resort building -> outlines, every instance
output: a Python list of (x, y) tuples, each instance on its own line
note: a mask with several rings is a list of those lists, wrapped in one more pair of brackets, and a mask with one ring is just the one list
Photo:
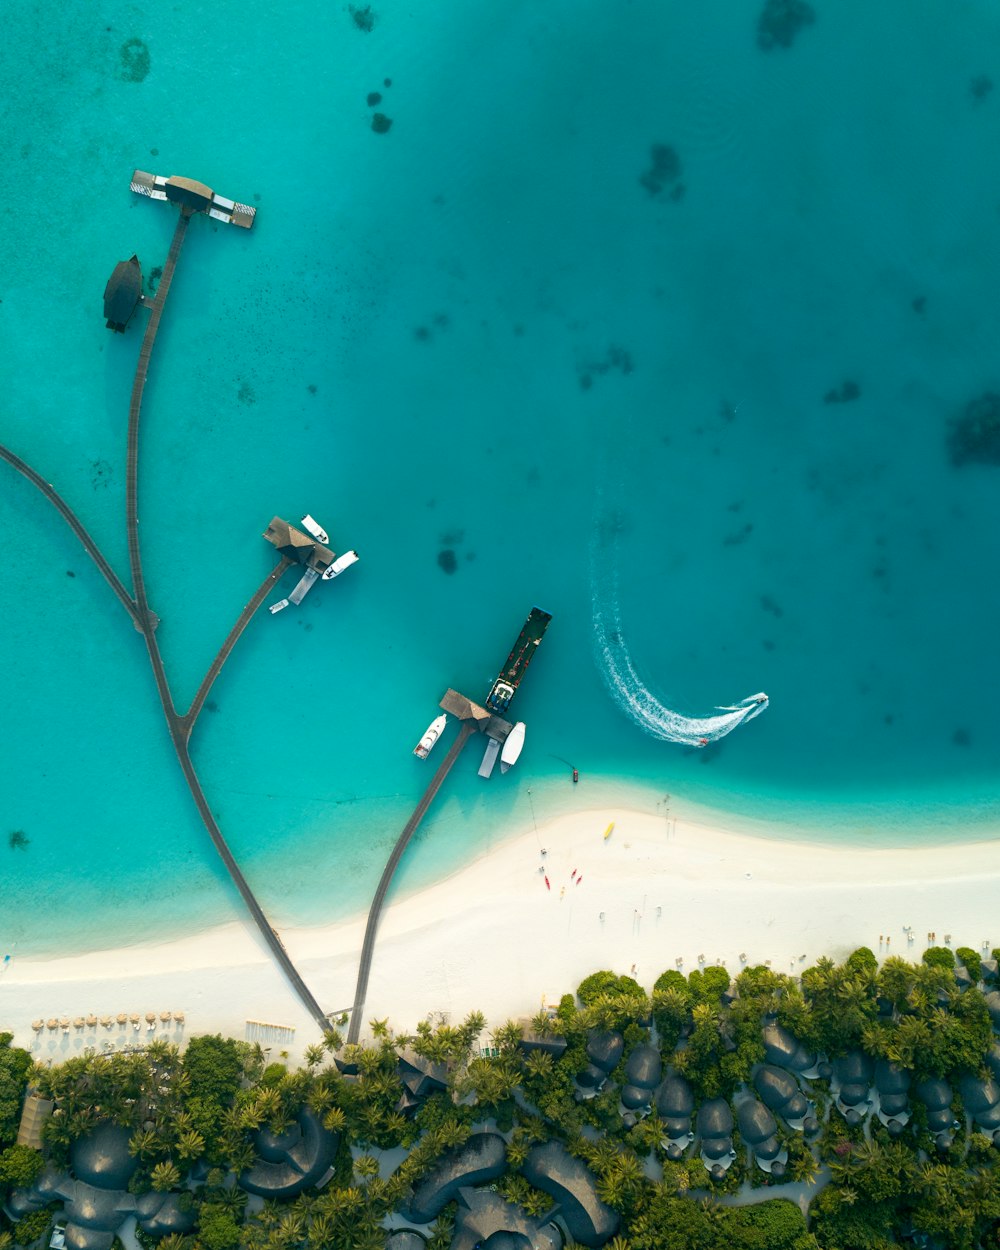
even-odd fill
[(104, 294), (104, 314), (108, 329), (118, 333), (123, 333), (135, 310), (142, 301), (142, 275), (141, 268), (137, 255), (133, 254), (128, 260), (120, 261), (115, 267), (107, 283)]
[(216, 220), (250, 229), (254, 224), (256, 209), (252, 206), (222, 197), (204, 184), (185, 177), (172, 176), (167, 178), (136, 169), (132, 174), (131, 189), (134, 193), (156, 200), (172, 202), (188, 213), (201, 212)]

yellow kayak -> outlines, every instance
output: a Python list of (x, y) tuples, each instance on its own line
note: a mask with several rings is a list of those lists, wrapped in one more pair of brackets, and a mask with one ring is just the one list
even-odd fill
[(615, 826), (615, 822), (611, 822), (607, 827), (603, 835), (604, 840), (609, 839), (613, 831)]

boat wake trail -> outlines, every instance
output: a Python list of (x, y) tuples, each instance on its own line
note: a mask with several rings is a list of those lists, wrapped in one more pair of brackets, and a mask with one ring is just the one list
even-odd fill
[(692, 717), (670, 709), (646, 686), (636, 670), (623, 632), (618, 583), (617, 558), (607, 561), (592, 560), (592, 600), (595, 647), (602, 674), (616, 703), (641, 728), (656, 739), (700, 747), (719, 740), (741, 725), (757, 716), (769, 706), (768, 696), (762, 692), (747, 697), (735, 704), (717, 707), (711, 715)]

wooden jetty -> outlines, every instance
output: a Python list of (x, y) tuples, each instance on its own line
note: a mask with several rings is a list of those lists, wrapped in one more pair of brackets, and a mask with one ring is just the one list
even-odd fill
[[(399, 837), (384, 869), (369, 911), (363, 942), (355, 994), (347, 1035), (348, 1044), (358, 1043), (379, 919), (392, 878), (410, 840), (471, 736), (478, 731), (502, 743), (513, 729), (512, 724), (456, 690), (448, 688), (438, 706), (461, 722), (458, 735), (436, 772)], [(510, 693), (504, 698), (503, 711), (507, 707), (551, 618), (550, 614), (534, 608), (491, 692), (491, 699), (496, 695), (497, 684), (503, 679), (510, 683)]]

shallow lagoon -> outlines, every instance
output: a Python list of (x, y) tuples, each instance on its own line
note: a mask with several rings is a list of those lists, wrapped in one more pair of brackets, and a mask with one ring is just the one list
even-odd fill
[[(667, 792), (820, 836), (860, 840), (990, 836), (996, 819), (996, 468), (949, 462), (947, 422), (996, 377), (1000, 100), (983, 57), (1000, 21), (985, 3), (951, 6), (825, 4), (789, 50), (760, 52), (752, 18), (649, 1), (621, 12), (599, 5), (439, 6), (429, 15), (382, 3), (368, 33), (344, 10), (317, 24), (310, 5), (270, 12), (128, 6), (14, 13), (0, 61), (6, 98), (2, 337), (8, 400), (1, 438), (61, 489), (124, 577), (124, 431), (140, 327), (114, 338), (103, 326), (99, 298), (114, 263), (137, 250), (147, 274), (166, 257), (174, 211), (128, 194), (132, 168), (192, 175), (260, 209), (252, 233), (193, 222), (165, 315), (144, 406), (140, 511), (146, 576), (176, 697), (183, 704), (273, 557), (259, 535), (273, 514), (319, 516), (337, 549), (357, 547), (363, 563), (292, 611), (254, 621), (229, 662), (194, 736), (194, 757), (226, 836), (277, 923), (319, 921), (366, 906), (385, 853), (429, 774), (409, 753), (446, 685), (484, 694), (532, 602), (556, 618), (514, 708), (530, 733), (518, 770), (483, 787), (470, 748), (406, 861), (400, 887), (420, 885), (506, 830), (565, 807), (623, 800), (665, 811)], [(4, 827), (31, 840), (3, 854), (1, 945), (16, 952), (105, 944), (234, 917), (240, 906), (193, 812), (162, 723), (142, 641), (59, 519), (25, 482), (4, 471), (0, 514), (9, 535), (0, 644), (5, 666)], [(769, 711), (705, 752), (656, 742), (621, 713), (599, 670), (594, 610), (617, 585), (626, 642), (643, 682), (669, 706), (698, 714), (766, 689)], [(679, 175), (656, 189), (655, 144), (675, 149)], [(393, 127), (372, 132), (372, 90)]]

